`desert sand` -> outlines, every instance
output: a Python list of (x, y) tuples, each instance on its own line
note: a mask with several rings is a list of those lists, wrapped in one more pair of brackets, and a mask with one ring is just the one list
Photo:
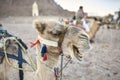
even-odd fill
[[(120, 80), (120, 30), (114, 29), (108, 29), (101, 27), (99, 31), (98, 31), (94, 40), (96, 42), (91, 44), (92, 48), (92, 49), (84, 53), (84, 56), (81, 62), (74, 58), (66, 67), (63, 71), (63, 80)], [(36, 40), (37, 36), (37, 34), (32, 26), (32, 21), (37, 18), (41, 19), (44, 18), (50, 19), (55, 21), (59, 19), (58, 17), (47, 17), (43, 16), (45, 17), (12, 17), (0, 18), (0, 23), (2, 23), (3, 27), (3, 29), (7, 30), (10, 33), (20, 38), (25, 42), (28, 47), (28, 51), (29, 53), (32, 57), (35, 62), (35, 48), (30, 48), (30, 42), (32, 42)], [(64, 58), (64, 63), (66, 62), (66, 58)]]

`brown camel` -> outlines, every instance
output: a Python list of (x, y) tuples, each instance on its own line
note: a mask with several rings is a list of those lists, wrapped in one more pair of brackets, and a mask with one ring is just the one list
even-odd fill
[(91, 27), (90, 28), (90, 32), (88, 32), (88, 33), (90, 40), (93, 40), (96, 34), (96, 33), (99, 29), (101, 24), (100, 23), (100, 22), (95, 19), (93, 22)]
[[(99, 29), (101, 25), (101, 24), (100, 20), (94, 17), (92, 17), (87, 20), (87, 21), (90, 25), (89, 24), (90, 30), (89, 32), (84, 31), (88, 34), (90, 40), (93, 40), (96, 34), (96, 33)], [(71, 26), (72, 23), (72, 26), (80, 28), (84, 30), (86, 30), (82, 27), (84, 26), (80, 24), (76, 24), (76, 20), (74, 20), (73, 23), (68, 22), (67, 24), (66, 21), (60, 22), (63, 24), (67, 26), (71, 25), (69, 26)], [(74, 22), (75, 22), (75, 23), (74, 24)]]
[[(85, 50), (90, 48), (90, 46), (88, 36), (84, 31), (78, 28), (74, 27), (70, 27), (66, 28), (66, 26), (64, 26), (58, 23), (50, 21), (44, 22), (39, 21), (35, 21), (35, 28), (38, 33), (38, 39), (40, 42), (37, 46), (36, 53), (37, 51), (37, 72), (39, 73), (40, 79), (41, 80), (57, 80), (54, 75), (54, 69), (57, 65), (60, 54), (59, 50), (58, 49), (59, 46), (58, 43), (61, 38), (60, 36), (64, 34), (64, 36), (62, 38), (64, 37), (64, 39), (63, 39), (61, 44), (62, 44), (61, 46), (63, 53), (65, 56), (69, 56), (69, 58), (73, 58), (74, 56), (79, 60), (81, 57), (81, 52)], [(43, 45), (44, 43), (47, 47), (47, 51), (46, 56), (47, 54), (47, 60), (45, 61), (43, 61), (43, 57), (41, 57), (41, 49)]]

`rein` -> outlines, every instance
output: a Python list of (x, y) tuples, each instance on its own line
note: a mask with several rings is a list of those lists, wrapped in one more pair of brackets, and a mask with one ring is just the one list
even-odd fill
[(58, 48), (60, 49), (59, 53), (61, 54), (61, 67), (60, 65), (61, 69), (60, 80), (62, 80), (62, 76), (63, 66), (63, 57), (64, 55), (62, 49), (62, 43), (64, 39), (66, 31), (67, 31), (68, 27), (67, 26), (61, 35), (58, 42)]
[[(35, 65), (32, 60), (28, 54), (26, 50), (27, 48), (26, 44), (20, 39), (15, 36), (12, 35), (7, 32), (7, 30), (0, 30), (0, 56), (1, 58), (0, 63), (2, 63), (4, 58), (6, 59), (6, 61), (8, 64), (9, 65), (13, 68), (19, 70), (19, 76), (20, 80), (23, 80), (24, 79), (24, 75), (23, 71), (27, 71), (34, 72), (32, 71), (36, 69), (34, 68), (35, 66)], [(16, 56), (12, 54), (7, 53), (7, 49), (6, 45), (10, 45), (6, 43), (8, 42), (6, 41), (10, 41), (8, 40), (13, 40), (17, 42), (18, 48), (18, 56)], [(23, 63), (27, 63), (29, 65), (33, 68), (33, 70), (28, 70), (23, 68), (22, 65)], [(10, 61), (9, 58), (13, 59), (18, 61), (18, 67), (14, 66), (13, 65)], [(23, 60), (22, 52), (25, 53), (25, 56), (26, 54), (29, 59), (30, 61), (30, 65), (24, 58)]]
[[(13, 59), (18, 60), (18, 57), (12, 54), (7, 53), (7, 57)], [(0, 52), (0, 56), (5, 56), (4, 52)], [(24, 59), (22, 59), (20, 60), (24, 63), (26, 63), (28, 62)]]
[[(13, 67), (14, 69), (17, 69), (17, 70), (29, 71), (29, 72), (33, 72), (33, 70), (35, 70), (34, 66), (35, 67), (35, 65), (34, 63), (28, 54), (26, 50), (23, 45), (19, 42), (19, 40), (17, 40), (15, 37), (8, 37), (5, 39), (5, 41), (4, 41), (4, 54), (5, 54), (5, 58), (7, 62), (10, 66)], [(23, 51), (23, 52), (29, 58), (30, 61), (30, 64), (29, 64), (33, 68), (33, 70), (24, 69), (24, 68), (18, 68), (19, 67), (13, 66), (13, 64), (11, 64), (8, 58), (6, 49), (7, 49), (5, 45), (6, 45), (6, 43), (8, 40), (13, 40), (17, 42), (19, 48), (18, 48), (19, 50), (18, 50), (18, 54), (19, 54), (19, 52)], [(20, 56), (22, 56), (21, 54)], [(20, 50), (22, 50), (20, 51)]]
[[(24, 42), (20, 39), (19, 39), (15, 36), (12, 35), (7, 32), (7, 30), (0, 30), (0, 56), (1, 58), (0, 63), (2, 64), (4, 58), (5, 58), (7, 63), (12, 67), (18, 69), (19, 69), (19, 76), (20, 80), (23, 80), (24, 78), (23, 68), (22, 65), (23, 63), (27, 63), (28, 64), (26, 60), (24, 58), (23, 60), (22, 51), (21, 49), (24, 49), (22, 48), (27, 49), (27, 47)], [(10, 43), (8, 45), (7, 42), (8, 41), (10, 40), (15, 40), (17, 42), (18, 48), (18, 56), (16, 56), (12, 54), (7, 53), (7, 48), (6, 46), (7, 44), (9, 47)], [(18, 61), (18, 67), (20, 68), (18, 68), (12, 65), (14, 64), (10, 63), (9, 58), (13, 59)]]

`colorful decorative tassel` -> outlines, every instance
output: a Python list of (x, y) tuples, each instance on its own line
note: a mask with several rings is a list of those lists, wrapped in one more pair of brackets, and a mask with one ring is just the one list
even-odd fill
[(46, 61), (47, 59), (47, 53), (45, 53), (43, 59), (43, 61)]
[[(47, 59), (47, 48), (45, 44), (43, 44), (41, 51), (41, 57), (43, 57), (43, 61), (46, 61)], [(36, 40), (33, 44), (31, 41), (31, 47), (30, 45), (31, 48), (35, 46), (37, 44), (41, 42), (38, 40)]]
[(42, 49), (41, 50), (41, 56), (44, 57), (44, 55), (47, 51), (47, 49), (46, 45), (43, 45)]
[(58, 67), (54, 67), (54, 74), (57, 79), (58, 76)]
[(43, 57), (43, 61), (46, 61), (47, 59), (47, 48), (45, 44), (44, 44), (41, 50), (41, 57)]
[(38, 40), (37, 40), (33, 43), (32, 41), (30, 47), (32, 48), (33, 47), (37, 44), (41, 42)]

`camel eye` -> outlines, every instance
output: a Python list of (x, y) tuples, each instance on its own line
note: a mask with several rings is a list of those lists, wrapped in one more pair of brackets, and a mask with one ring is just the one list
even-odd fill
[(52, 31), (52, 34), (55, 36), (60, 36), (62, 32), (60, 31), (59, 31), (55, 30), (57, 31)]
[(50, 34), (57, 37), (58, 36), (60, 36), (62, 32), (60, 31), (55, 30), (51, 31), (47, 31), (49, 35)]
[(56, 31), (56, 33), (54, 33), (54, 35), (59, 36), (60, 36), (62, 32), (60, 31)]

